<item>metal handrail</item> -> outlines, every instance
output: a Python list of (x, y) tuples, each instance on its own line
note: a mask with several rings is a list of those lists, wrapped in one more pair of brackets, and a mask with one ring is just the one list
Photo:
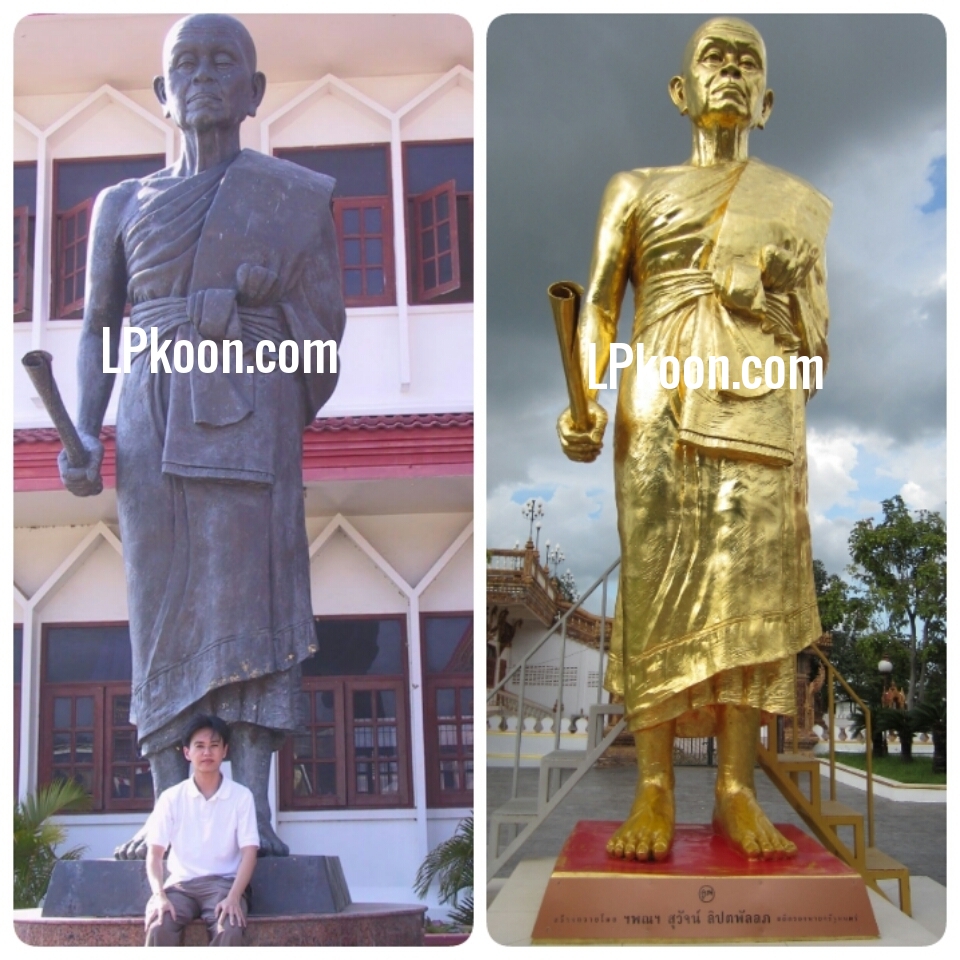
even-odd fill
[(558, 689), (554, 720), (554, 749), (559, 749), (563, 703), (564, 679), (564, 664), (566, 653), (567, 622), (602, 583), (601, 633), (598, 645), (599, 664), (598, 669), (598, 687), (602, 686), (603, 662), (606, 644), (607, 600), (607, 581), (610, 575), (620, 564), (619, 556), (571, 607), (552, 625), (535, 645), (488, 693), (487, 702), (492, 703), (493, 699), (519, 671), (520, 677), (520, 688), (518, 698), (518, 712), (519, 716), (514, 747), (511, 798), (516, 800), (518, 793), (520, 758), (522, 738), (524, 729), (523, 718), (525, 701), (526, 669), (531, 658), (557, 631), (561, 630), (561, 644)]
[(827, 670), (828, 694), (830, 792), (831, 801), (836, 799), (835, 716), (834, 680), (838, 681), (851, 698), (855, 701), (863, 712), (865, 720), (867, 801), (868, 847), (875, 847), (872, 753), (873, 749), (871, 713), (869, 708), (851, 687), (821, 650), (815, 644), (810, 647), (825, 665)]
[[(512, 667), (508, 673), (488, 692), (487, 703), (492, 702), (492, 697), (498, 692), (505, 687), (510, 680), (559, 628), (565, 625), (569, 617), (582, 606), (584, 601), (605, 581), (620, 562), (619, 556), (577, 601), (550, 628), (541, 639), (526, 655), (519, 663)], [(601, 651), (605, 642), (605, 637), (601, 637)]]

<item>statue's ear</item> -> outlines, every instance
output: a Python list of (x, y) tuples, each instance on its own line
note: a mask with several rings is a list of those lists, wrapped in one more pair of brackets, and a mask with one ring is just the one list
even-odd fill
[(669, 94), (672, 100), (679, 110), (682, 116), (688, 114), (688, 108), (686, 104), (685, 87), (683, 78), (679, 76), (674, 76), (670, 81), (668, 87)]
[(774, 102), (774, 94), (772, 90), (767, 90), (764, 95), (761, 111), (761, 116), (757, 125), (759, 129), (763, 129), (772, 111)]
[(164, 77), (158, 76), (153, 79), (153, 89), (158, 100), (164, 108), (164, 115), (169, 117), (169, 111), (167, 105), (167, 100)]
[(256, 111), (262, 102), (265, 94), (266, 82), (266, 78), (264, 73), (258, 71), (253, 74), (251, 79), (252, 85), (252, 98), (249, 113), (251, 117), (256, 115)]

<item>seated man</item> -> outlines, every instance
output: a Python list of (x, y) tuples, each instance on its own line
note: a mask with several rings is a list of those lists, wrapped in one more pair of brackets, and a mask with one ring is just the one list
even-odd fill
[[(146, 864), (148, 880), (153, 893), (146, 907), (147, 946), (179, 946), (183, 927), (198, 916), (206, 922), (213, 946), (241, 946), (247, 911), (245, 892), (255, 868), (259, 842), (253, 793), (243, 785), (224, 778), (220, 768), (227, 755), (231, 729), (217, 716), (198, 715), (189, 723), (182, 741), (184, 755), (193, 768), (193, 776), (165, 790), (159, 797), (145, 827), (148, 850)], [(169, 846), (169, 878), (164, 882), (163, 857)]]

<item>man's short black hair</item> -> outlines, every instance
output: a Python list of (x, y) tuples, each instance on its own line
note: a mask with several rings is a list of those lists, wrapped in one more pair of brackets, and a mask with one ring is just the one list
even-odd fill
[(230, 738), (230, 726), (218, 716), (200, 714), (193, 717), (185, 729), (182, 739), (182, 746), (188, 749), (194, 735), (199, 731), (205, 729), (210, 729), (220, 737), (224, 745), (228, 745)]

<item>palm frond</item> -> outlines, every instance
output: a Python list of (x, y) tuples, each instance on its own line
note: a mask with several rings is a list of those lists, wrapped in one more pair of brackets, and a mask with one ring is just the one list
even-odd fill
[(421, 899), (425, 897), (433, 882), (437, 880), (439, 887), (439, 899), (442, 904), (451, 902), (456, 906), (459, 892), (473, 889), (474, 848), (473, 835), (473, 817), (460, 822), (454, 834), (431, 851), (420, 866), (414, 884), (414, 890)]

